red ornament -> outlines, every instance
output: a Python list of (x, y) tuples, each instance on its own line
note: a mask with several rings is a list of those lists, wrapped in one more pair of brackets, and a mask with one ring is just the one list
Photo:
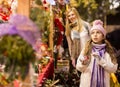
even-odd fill
[(43, 4), (47, 4), (46, 0), (44, 0), (43, 3)]
[(8, 20), (10, 15), (11, 15), (12, 11), (11, 10), (11, 6), (14, 0), (11, 1), (11, 4), (7, 3), (9, 2), (5, 0), (2, 0), (1, 4), (0, 5), (0, 16), (1, 20), (6, 21)]
[(48, 10), (49, 2), (48, 4), (46, 0), (43, 0), (42, 3), (45, 10)]
[(48, 7), (44, 7), (46, 11), (48, 8)]
[(16, 80), (13, 81), (14, 87), (20, 87), (20, 81), (16, 79)]
[(2, 13), (0, 13), (0, 18), (1, 16), (2, 20), (7, 21), (9, 18), (10, 17)]

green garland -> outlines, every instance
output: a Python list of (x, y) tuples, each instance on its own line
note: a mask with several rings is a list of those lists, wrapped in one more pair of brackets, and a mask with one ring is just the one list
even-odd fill
[(5, 73), (6, 71), (9, 75), (9, 80), (14, 80), (18, 74), (23, 78), (21, 79), (24, 79), (29, 70), (29, 64), (30, 62), (34, 62), (35, 60), (34, 50), (32, 48), (30, 44), (29, 44), (20, 37), (21, 36), (16, 35), (12, 36), (7, 35), (3, 37), (2, 37), (0, 41), (0, 64), (4, 64), (5, 66)]

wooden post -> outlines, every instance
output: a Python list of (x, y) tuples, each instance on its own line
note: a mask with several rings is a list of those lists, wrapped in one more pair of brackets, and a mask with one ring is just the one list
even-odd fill
[[(52, 53), (53, 53), (53, 33), (55, 33), (53, 32), (53, 12), (52, 12), (52, 6), (50, 5), (50, 30), (49, 31), (50, 31), (50, 34), (49, 34), (49, 45), (51, 50), (52, 50)], [(53, 55), (53, 54), (52, 55)]]
[(18, 0), (18, 4), (17, 11), (18, 14), (24, 15), (28, 17), (29, 17), (30, 7), (30, 0)]
[[(18, 0), (17, 14), (23, 15), (29, 18), (30, 10), (30, 0)], [(29, 70), (29, 74), (24, 78), (26, 79), (20, 82), (25, 83), (21, 85), (23, 86), (20, 87), (32, 87), (33, 83), (32, 85), (32, 82), (30, 78), (33, 76), (33, 72), (32, 75), (30, 71)], [(31, 70), (31, 65), (28, 66), (30, 66), (30, 70)]]

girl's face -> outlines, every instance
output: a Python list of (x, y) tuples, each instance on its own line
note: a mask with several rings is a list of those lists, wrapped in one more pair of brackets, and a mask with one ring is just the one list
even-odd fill
[(102, 42), (104, 38), (104, 36), (101, 31), (95, 29), (93, 30), (92, 30), (91, 34), (91, 38), (94, 43), (98, 44), (102, 44)]
[(76, 16), (74, 12), (72, 11), (71, 10), (68, 14), (68, 18), (70, 22), (74, 23), (76, 20)]

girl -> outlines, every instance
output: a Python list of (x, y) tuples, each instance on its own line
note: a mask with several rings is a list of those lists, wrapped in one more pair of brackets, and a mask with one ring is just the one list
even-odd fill
[(76, 61), (81, 51), (82, 47), (84, 47), (85, 43), (90, 39), (89, 37), (89, 33), (90, 27), (89, 23), (86, 22), (82, 20), (78, 12), (75, 8), (71, 8), (67, 10), (66, 15), (67, 20), (66, 21), (66, 32), (65, 32), (68, 43), (69, 51), (71, 57), (72, 63), (72, 64), (75, 68)]
[(106, 32), (104, 28), (103, 27), (103, 22), (100, 20), (95, 20), (93, 23), (93, 25), (90, 31), (91, 39), (91, 40), (86, 43), (85, 47), (82, 51), (77, 61), (76, 68), (78, 70), (81, 72), (80, 85), (80, 87), (110, 87), (110, 73), (115, 72), (117, 69), (118, 64), (117, 63), (114, 53), (113, 49), (107, 40), (105, 40), (106, 34)]

